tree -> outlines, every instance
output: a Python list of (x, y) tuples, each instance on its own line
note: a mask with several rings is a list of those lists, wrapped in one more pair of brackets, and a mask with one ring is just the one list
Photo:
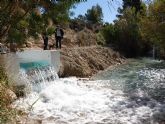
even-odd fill
[(104, 38), (105, 40), (106, 38), (106, 44), (115, 44), (117, 36), (117, 34), (116, 36), (117, 30), (113, 24), (108, 24), (110, 23), (106, 24), (105, 24), (101, 31), (100, 31)]
[(123, 9), (119, 8), (119, 12), (118, 19), (114, 21), (114, 24), (108, 24), (104, 26), (101, 32), (105, 39), (107, 44), (113, 44), (114, 47), (118, 50), (122, 52), (125, 56), (130, 57), (135, 57), (143, 54), (148, 50), (147, 46), (148, 47), (146, 42), (143, 42), (143, 40), (141, 37), (140, 29), (139, 25), (140, 17), (142, 16), (146, 16), (146, 7), (144, 3), (143, 3), (139, 0), (123, 0)]
[(135, 12), (136, 10), (132, 8), (126, 8), (124, 12), (123, 13), (122, 17), (118, 18), (120, 19), (116, 21), (115, 26), (118, 31), (118, 42), (116, 44), (119, 50), (123, 52), (126, 56), (131, 57), (138, 56), (140, 53), (141, 49), (140, 36), (138, 24), (138, 16), (135, 16)]
[(123, 9), (127, 9), (125, 8), (130, 7), (135, 8), (135, 11), (136, 13), (140, 11), (141, 7), (141, 0), (123, 0)]
[(102, 20), (103, 16), (102, 9), (98, 4), (96, 6), (92, 6), (92, 8), (87, 10), (87, 13), (85, 14), (87, 21), (93, 24), (97, 23), (101, 23), (103, 19)]
[(1, 0), (0, 3), (0, 42), (13, 42), (22, 43), (27, 37), (32, 36), (36, 37), (42, 32), (46, 29), (49, 24), (49, 19), (53, 20), (54, 23), (64, 23), (69, 17), (69, 9), (76, 3), (81, 2), (79, 1), (75, 0), (70, 1), (60, 0), (61, 1), (53, 0)]
[(158, 47), (162, 53), (163, 55), (165, 52), (165, 21), (165, 0), (154, 0), (149, 6), (147, 10), (146, 11), (146, 16), (142, 16), (140, 22), (140, 28), (141, 34), (143, 39), (153, 45)]

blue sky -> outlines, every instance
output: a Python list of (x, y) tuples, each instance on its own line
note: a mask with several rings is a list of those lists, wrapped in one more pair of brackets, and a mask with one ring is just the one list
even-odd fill
[(78, 4), (75, 9), (72, 9), (72, 11), (76, 14), (71, 18), (77, 17), (79, 14), (84, 15), (86, 15), (84, 14), (88, 11), (86, 10), (93, 8), (91, 7), (97, 4), (101, 6), (102, 7), (103, 17), (104, 15), (103, 20), (105, 22), (107, 22), (112, 23), (116, 18), (117, 11), (118, 7), (121, 7), (122, 5), (122, 0), (112, 0), (114, 1), (110, 0), (87, 0), (87, 2), (83, 2)]

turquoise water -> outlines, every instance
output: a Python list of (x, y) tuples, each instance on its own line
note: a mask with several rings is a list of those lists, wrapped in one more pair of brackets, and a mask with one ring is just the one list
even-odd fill
[(20, 63), (20, 68), (23, 69), (28, 70), (29, 69), (36, 68), (40, 68), (51, 65), (46, 61), (42, 60), (44, 61), (38, 61), (30, 62)]

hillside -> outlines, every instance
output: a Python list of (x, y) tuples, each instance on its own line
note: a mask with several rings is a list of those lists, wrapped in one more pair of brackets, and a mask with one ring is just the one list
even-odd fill
[[(84, 28), (84, 29), (80, 31), (76, 31), (69, 28), (65, 29), (64, 28), (64, 33), (65, 33), (64, 37), (62, 41), (62, 48), (66, 48), (70, 47), (69, 48), (85, 46), (90, 46), (97, 45), (97, 40), (98, 42), (97, 36), (94, 32), (86, 28)], [(32, 39), (34, 38), (30, 38), (20, 47), (24, 49), (30, 48), (41, 49), (43, 48), (43, 40), (41, 36), (36, 40)], [(56, 36), (53, 35), (49, 36), (49, 45), (51, 48), (54, 43), (55, 45), (55, 37)]]
[(61, 59), (62, 63), (59, 74), (62, 77), (74, 76), (83, 77), (89, 77), (101, 70), (107, 69), (108, 67), (113, 66), (120, 64), (121, 64), (126, 60), (117, 52), (116, 52), (109, 48), (105, 47), (94, 46), (92, 47), (88, 47), (70, 48), (70, 49), (68, 48), (61, 50)]
[[(89, 77), (101, 70), (107, 69), (110, 66), (118, 65), (123, 63), (125, 59), (119, 53), (114, 51), (110, 48), (106, 47), (102, 47), (98, 45), (97, 44), (98, 41), (97, 34), (93, 31), (89, 29), (85, 28), (79, 31), (76, 31), (69, 28), (68, 28), (64, 30), (65, 34), (64, 38), (62, 42), (62, 49), (60, 50), (61, 54), (61, 66), (59, 74), (61, 78), (62, 77), (74, 76), (81, 77)], [(36, 40), (30, 38), (24, 45), (25, 49), (30, 48), (35, 49), (42, 49), (43, 47), (43, 41), (41, 37), (38, 41), (34, 41)], [(52, 35), (53, 36), (49, 36), (49, 46), (52, 46), (55, 42), (54, 36)]]

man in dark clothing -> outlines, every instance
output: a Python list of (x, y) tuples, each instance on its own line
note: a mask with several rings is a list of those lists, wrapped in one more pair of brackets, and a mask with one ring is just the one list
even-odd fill
[(48, 35), (47, 37), (46, 33), (43, 33), (44, 46), (44, 50), (47, 50), (48, 48)]
[(56, 45), (56, 48), (60, 48), (61, 50), (61, 41), (63, 38), (64, 32), (63, 31), (59, 26), (58, 24), (56, 29), (55, 30)]

